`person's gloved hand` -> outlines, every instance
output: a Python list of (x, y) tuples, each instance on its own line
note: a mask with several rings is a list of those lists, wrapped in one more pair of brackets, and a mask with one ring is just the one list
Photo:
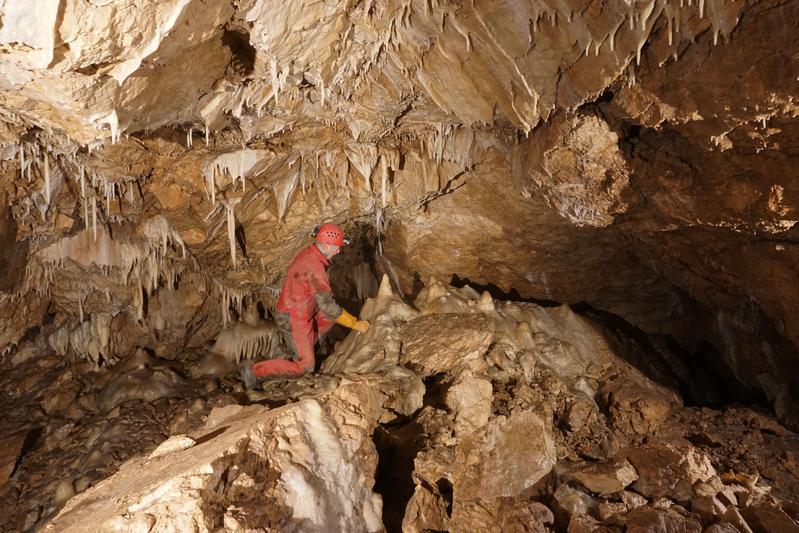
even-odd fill
[(368, 321), (364, 320), (357, 320), (353, 326), (352, 325), (352, 329), (361, 333), (365, 333), (369, 328), (370, 325)]

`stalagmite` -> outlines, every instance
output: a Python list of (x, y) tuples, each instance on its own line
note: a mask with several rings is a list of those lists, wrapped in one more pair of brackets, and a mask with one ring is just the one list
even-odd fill
[(383, 274), (379, 287), (378, 292), (378, 297), (389, 297), (393, 296), (393, 292), (389, 278), (386, 274)]
[(187, 148), (191, 148), (192, 147), (193, 137), (192, 138), (193, 132), (193, 128), (190, 127), (187, 132), (186, 142)]
[(205, 132), (204, 130), (205, 136), (205, 145), (208, 146), (209, 142), (209, 128), (207, 124), (205, 124)]

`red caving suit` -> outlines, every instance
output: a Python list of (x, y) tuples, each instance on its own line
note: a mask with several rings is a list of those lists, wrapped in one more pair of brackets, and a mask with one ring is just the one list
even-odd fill
[(258, 378), (277, 376), (298, 376), (308, 372), (313, 372), (315, 366), (314, 347), (316, 341), (331, 328), (342, 311), (333, 298), (327, 272), (330, 263), (315, 244), (311, 244), (298, 253), (289, 267), (277, 304), (276, 321), (279, 327), (287, 323), (290, 327), (289, 344), (298, 357), (295, 361), (280, 359), (266, 360), (252, 365), (252, 373)]

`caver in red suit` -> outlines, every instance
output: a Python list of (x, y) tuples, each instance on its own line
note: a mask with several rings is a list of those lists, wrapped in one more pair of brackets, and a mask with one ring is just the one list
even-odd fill
[(313, 372), (315, 366), (314, 347), (316, 341), (337, 323), (364, 333), (368, 328), (368, 322), (357, 319), (339, 306), (334, 300), (327, 273), (330, 261), (345, 243), (344, 230), (333, 224), (323, 224), (315, 234), (315, 242), (300, 251), (290, 265), (276, 306), (275, 321), (284, 336), (284, 341), (296, 356), (296, 360), (274, 359), (259, 362), (242, 370), (242, 376), (249, 389), (256, 386), (259, 381), (265, 378), (283, 376), (299, 376), (306, 372)]

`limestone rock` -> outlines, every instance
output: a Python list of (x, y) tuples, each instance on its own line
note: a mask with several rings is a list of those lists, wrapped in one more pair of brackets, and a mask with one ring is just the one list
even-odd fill
[(695, 496), (691, 501), (691, 511), (700, 515), (705, 523), (711, 523), (715, 521), (726, 512), (726, 507), (719, 499), (714, 496)]
[[(363, 387), (350, 386), (319, 400), (307, 400), (271, 411), (255, 406), (243, 409), (227, 420), (224, 427), (194, 438), (196, 446), (166, 455), (130, 461), (113, 476), (73, 499), (50, 524), (60, 531), (113, 531), (132, 520), (150, 524), (153, 517), (156, 528), (183, 530), (202, 523), (237, 523), (244, 527), (296, 527), (301, 529), (378, 531), (382, 529), (380, 497), (373, 493), (374, 451), (370, 436), (380, 409), (373, 402), (374, 395)], [(219, 486), (219, 478), (227, 480)]]
[(152, 459), (192, 447), (196, 444), (195, 440), (185, 435), (174, 435), (169, 438), (159, 445), (148, 457), (148, 459)]
[(631, 509), (641, 507), (648, 504), (648, 500), (642, 496), (636, 493), (625, 490), (621, 492), (621, 496), (622, 502), (626, 505)]
[(18, 460), (27, 436), (29, 432), (22, 432), (4, 437), (0, 440), (0, 486), (4, 485), (9, 479), (17, 465)]
[(622, 450), (619, 455), (627, 458), (639, 475), (639, 479), (632, 484), (633, 489), (648, 498), (656, 498), (669, 497), (679, 501), (688, 501), (692, 497), (694, 484), (701, 481), (707, 481), (717, 474), (707, 457), (692, 446), (687, 444), (676, 446), (672, 444), (647, 444), (638, 448)]
[(605, 496), (622, 490), (638, 479), (638, 475), (630, 463), (626, 460), (607, 463), (589, 464), (577, 466), (575, 470), (570, 473), (570, 477), (576, 480), (592, 492)]
[(508, 418), (498, 417), (488, 423), (484, 433), (474, 434), (460, 443), (456, 452), (456, 462), (464, 466), (455, 475), (453, 481), (454, 492), (459, 500), (492, 500), (498, 498), (516, 496), (532, 486), (550, 472), (556, 460), (555, 449), (548, 424), (537, 415), (527, 411), (515, 411)]
[(454, 383), (447, 392), (445, 400), (447, 405), (455, 414), (454, 432), (457, 437), (464, 437), (484, 427), (488, 423), (491, 412), (491, 405), (493, 397), (493, 389), (490, 381), (473, 376), (470, 372), (466, 371), (460, 374)]
[(704, 531), (704, 533), (739, 533), (740, 530), (732, 524), (728, 522), (720, 522), (722, 523), (713, 524), (707, 527)]
[(416, 370), (424, 377), (429, 375), (475, 364), (487, 351), (493, 339), (493, 332), (491, 324), (486, 318), (478, 315), (422, 315), (410, 321), (403, 327), (402, 336), (404, 342), (400, 363)]
[(438, 492), (434, 492), (430, 490), (423, 485), (416, 485), (414, 493), (407, 505), (402, 524), (403, 531), (418, 533), (428, 530), (446, 530), (448, 522), (447, 502)]
[[(531, 171), (531, 178), (553, 208), (577, 226), (606, 226), (611, 224), (615, 216), (625, 211), (627, 207), (622, 195), (629, 181), (629, 169), (619, 149), (617, 136), (602, 119), (592, 115), (577, 116), (569, 122), (562, 121), (552, 125), (543, 134), (551, 136), (551, 140), (530, 143), (532, 148), (527, 156), (536, 169), (540, 165), (541, 171)], [(537, 154), (536, 148), (542, 145), (546, 146), (546, 151)]]
[(603, 403), (608, 407), (614, 427), (640, 435), (647, 435), (661, 425), (671, 411), (679, 405), (679, 399), (673, 392), (643, 377), (637, 370), (629, 369), (629, 372), (622, 372), (615, 378), (604, 383), (600, 391)]
[(501, 502), (494, 505), (486, 505), (475, 502), (463, 503), (455, 506), (450, 524), (451, 530), (466, 530), (474, 527), (480, 530), (492, 531), (525, 532), (545, 533), (549, 531), (554, 519), (552, 512), (541, 503), (532, 501), (524, 501), (514, 502)]
[(564, 524), (570, 524), (577, 517), (584, 515), (592, 516), (598, 513), (599, 501), (595, 498), (567, 484), (561, 484), (553, 494), (553, 509), (555, 510), (560, 522)]
[(186, 385), (185, 380), (173, 371), (167, 368), (152, 369), (145, 367), (126, 372), (120, 373), (111, 380), (107, 384), (98, 396), (102, 410), (109, 411), (124, 402), (133, 400), (152, 401), (161, 398), (179, 396)]
[(608, 533), (616, 531), (604, 525), (589, 515), (583, 514), (573, 516), (569, 521), (567, 528), (568, 533)]
[(668, 532), (673, 531), (679, 531), (687, 533), (702, 533), (702, 527), (698, 520), (694, 519), (691, 515), (684, 515), (672, 509), (665, 510), (650, 508), (639, 508), (631, 511), (626, 515), (624, 521), (625, 527), (625, 531), (633, 533), (650, 533), (656, 531)]
[(795, 533), (799, 532), (799, 525), (793, 520), (777, 505), (767, 502), (753, 504), (740, 510), (742, 515), (754, 533), (778, 532)]
[(598, 513), (600, 518), (605, 522), (613, 523), (618, 521), (618, 516), (626, 514), (629, 509), (623, 502), (601, 502), (598, 507)]
[(361, 318), (370, 321), (370, 329), (364, 334), (350, 334), (322, 364), (322, 369), (326, 372), (372, 372), (375, 368), (399, 364), (400, 359), (401, 337), (400, 332), (403, 325), (419, 313), (403, 302), (401, 298), (393, 293), (387, 276), (384, 276), (377, 295), (365, 302), (360, 314)]
[(752, 529), (736, 507), (730, 506), (722, 516), (722, 520), (733, 525), (736, 529), (742, 533), (753, 533)]

